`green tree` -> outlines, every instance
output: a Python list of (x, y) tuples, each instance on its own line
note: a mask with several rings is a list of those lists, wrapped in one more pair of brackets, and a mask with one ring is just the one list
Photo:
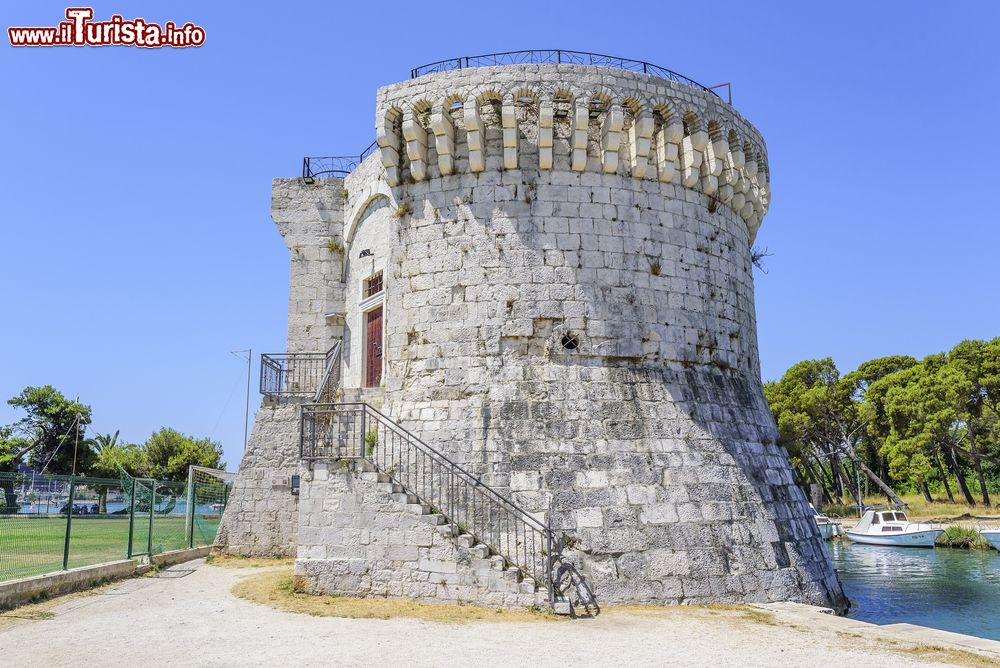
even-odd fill
[[(910, 484), (920, 489), (928, 503), (933, 501), (927, 484), (932, 472), (932, 445), (924, 441), (899, 439), (900, 430), (906, 426), (905, 420), (894, 428), (893, 419), (899, 420), (904, 417), (900, 412), (889, 415), (890, 395), (898, 402), (900, 393), (919, 377), (920, 369), (916, 365), (884, 375), (869, 386), (865, 395), (867, 411), (870, 419), (867, 428), (872, 440), (880, 444), (878, 453), (887, 461), (890, 478)], [(935, 461), (940, 465), (938, 456)], [(947, 486), (946, 476), (943, 483)], [(948, 487), (949, 498), (951, 493)], [(941, 472), (944, 477), (943, 467)]]
[[(143, 450), (137, 445), (118, 442), (119, 433), (98, 435), (92, 439), (92, 446), (98, 455), (91, 469), (91, 473), (96, 476), (113, 479), (120, 479), (122, 472), (132, 476), (140, 477), (145, 475), (146, 461)], [(99, 513), (106, 513), (106, 504), (108, 491), (114, 486), (102, 486), (99, 490)]]
[(22, 438), (15, 436), (12, 426), (0, 426), (0, 472), (15, 472), (18, 461), (17, 453), (27, 445)]
[(863, 434), (864, 418), (855, 396), (857, 389), (856, 380), (841, 379), (832, 358), (801, 361), (789, 369), (780, 380), (765, 384), (765, 393), (779, 429), (779, 441), (788, 451), (807, 479), (823, 484), (830, 498), (840, 499), (846, 486), (854, 496), (860, 492), (856, 483), (844, 468), (845, 460), (855, 467), (856, 471), (873, 482), (894, 502), (902, 502), (891, 487), (869, 468), (857, 454), (857, 448)]
[(879, 381), (887, 385), (884, 395), (884, 409), (888, 421), (889, 431), (882, 450), (889, 460), (890, 471), (894, 477), (909, 480), (920, 486), (928, 497), (926, 483), (933, 458), (950, 499), (954, 500), (947, 482), (948, 478), (946, 467), (950, 468), (967, 503), (975, 506), (975, 501), (968, 488), (956, 454), (956, 446), (966, 438), (968, 417), (967, 406), (968, 397), (972, 390), (972, 384), (956, 366), (949, 363), (944, 353), (927, 357), (917, 365)]
[(169, 428), (164, 427), (150, 437), (142, 446), (148, 475), (157, 479), (181, 481), (186, 480), (189, 466), (193, 465), (211, 468), (224, 468), (226, 464), (222, 463), (222, 449), (220, 444), (207, 438), (196, 439)]
[(952, 349), (948, 356), (950, 364), (962, 373), (969, 383), (965, 388), (969, 393), (965, 396), (966, 422), (966, 439), (968, 446), (967, 456), (971, 460), (977, 476), (984, 505), (990, 507), (991, 503), (980, 448), (980, 443), (983, 436), (988, 437), (992, 429), (993, 416), (989, 406), (991, 378), (988, 377), (986, 368), (991, 362), (992, 349), (988, 348), (986, 342), (973, 340), (964, 340)]
[[(917, 360), (909, 356), (888, 356), (864, 362), (857, 370), (844, 376), (843, 381), (850, 388), (859, 408), (859, 416), (865, 425), (861, 448), (870, 464), (883, 480), (891, 480), (887, 460), (880, 452), (881, 446), (888, 431), (884, 413), (878, 413), (882, 405), (867, 400), (867, 394), (872, 384), (893, 373), (910, 368), (917, 364)], [(881, 433), (875, 425), (885, 425)]]
[[(17, 438), (13, 436), (13, 429), (8, 426), (0, 426), (0, 473), (10, 473), (16, 469), (17, 459), (17, 453), (23, 446)], [(14, 491), (15, 481), (13, 477), (0, 476), (0, 510), (0, 514), (15, 514), (18, 509), (17, 496)]]
[(42, 387), (27, 387), (17, 396), (10, 399), (8, 404), (25, 412), (25, 416), (0, 432), (0, 463), (9, 469), (14, 469), (24, 455), (28, 455), (28, 464), (37, 470), (60, 474), (73, 473), (75, 456), (76, 472), (86, 472), (96, 457), (84, 438), (86, 428), (91, 422), (91, 408), (76, 401), (66, 399), (64, 395), (48, 384)]
[(984, 344), (982, 351), (982, 364), (978, 381), (983, 393), (983, 414), (978, 433), (982, 438), (984, 442), (983, 450), (988, 453), (991, 458), (990, 462), (995, 477), (1000, 477), (1000, 442), (1000, 337), (991, 340)]
[(94, 475), (109, 478), (116, 478), (120, 476), (122, 471), (132, 476), (142, 477), (146, 475), (147, 465), (144, 452), (138, 445), (118, 442), (119, 431), (112, 434), (99, 435), (93, 439), (97, 457), (91, 470)]

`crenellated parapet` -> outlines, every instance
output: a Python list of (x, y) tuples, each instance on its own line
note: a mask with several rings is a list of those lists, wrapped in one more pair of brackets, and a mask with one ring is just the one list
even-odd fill
[(423, 76), (379, 89), (377, 111), (377, 141), (387, 184), (392, 187), (463, 173), (480, 173), (490, 170), (562, 170), (579, 173), (596, 172), (686, 188), (704, 193), (713, 206), (726, 205), (744, 220), (752, 240), (771, 202), (766, 146), (759, 132), (729, 105), (709, 92), (649, 75), (589, 66), (540, 64), (456, 70)]

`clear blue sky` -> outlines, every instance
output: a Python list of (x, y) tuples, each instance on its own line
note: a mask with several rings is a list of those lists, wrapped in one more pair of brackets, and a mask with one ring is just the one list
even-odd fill
[[(192, 21), (207, 28), (207, 43), (199, 49), (71, 48), (13, 50), (4, 36), (0, 52), (2, 142), (0, 146), (0, 272), (4, 325), (0, 330), (0, 399), (12, 396), (27, 384), (49, 384), (94, 406), (94, 427), (139, 442), (162, 425), (222, 441), (231, 470), (242, 456), (244, 367), (230, 350), (284, 348), (288, 265), (286, 252), (269, 218), (270, 179), (298, 175), (302, 156), (358, 153), (373, 140), (375, 88), (407, 77), (411, 67), (448, 57), (529, 48), (567, 48), (627, 56), (667, 66), (704, 83), (733, 82), (734, 103), (768, 141), (774, 200), (757, 242), (774, 252), (756, 283), (763, 377), (774, 378), (799, 359), (832, 356), (844, 372), (869, 358), (898, 352), (920, 356), (947, 349), (962, 338), (1000, 336), (997, 254), (1000, 245), (995, 162), (998, 107), (997, 3), (926, 2), (468, 3), (440, 8), (433, 3), (294, 2), (247, 10), (250, 3), (116, 1), (95, 5), (98, 20), (118, 13), (159, 23)], [(2, 8), (3, 25), (56, 25), (66, 3), (8, 0)], [(0, 424), (16, 418), (4, 403)]]

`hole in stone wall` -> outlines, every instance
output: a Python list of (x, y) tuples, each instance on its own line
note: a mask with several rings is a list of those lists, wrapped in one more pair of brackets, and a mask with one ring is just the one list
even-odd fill
[(571, 332), (568, 332), (561, 337), (561, 344), (564, 349), (572, 351), (577, 349), (579, 345), (579, 341), (577, 335)]

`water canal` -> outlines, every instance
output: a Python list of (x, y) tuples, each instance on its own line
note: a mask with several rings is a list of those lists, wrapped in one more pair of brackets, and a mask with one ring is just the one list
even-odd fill
[(870, 546), (834, 540), (827, 543), (833, 561), (852, 605), (849, 617), (876, 624), (909, 623), (1000, 641), (1000, 552), (993, 550), (929, 549)]

